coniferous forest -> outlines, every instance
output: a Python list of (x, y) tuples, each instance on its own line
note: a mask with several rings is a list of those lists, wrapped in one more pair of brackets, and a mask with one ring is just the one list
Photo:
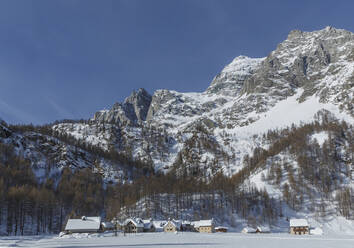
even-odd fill
[[(346, 180), (353, 180), (352, 166), (354, 155), (354, 129), (352, 125), (325, 117), (311, 123), (268, 132), (261, 137), (262, 141), (267, 144), (267, 149), (261, 148), (254, 149), (253, 153), (243, 158), (244, 165), (237, 173), (230, 177), (219, 171), (207, 178), (203, 172), (184, 165), (190, 163), (181, 155), (167, 174), (155, 173), (150, 164), (134, 160), (125, 153), (109, 151), (81, 142), (70, 136), (64, 136), (52, 131), (50, 126), (7, 126), (8, 129), (18, 133), (35, 132), (54, 137), (68, 144), (77, 146), (84, 150), (124, 165), (129, 173), (129, 179), (123, 182), (104, 182), (102, 175), (92, 168), (63, 168), (59, 175), (49, 176), (44, 180), (38, 180), (33, 170), (31, 162), (18, 152), (13, 144), (0, 143), (0, 235), (23, 235), (47, 233), (57, 233), (61, 230), (69, 217), (79, 217), (83, 215), (100, 215), (109, 220), (114, 217), (134, 216), (160, 218), (165, 217), (199, 219), (214, 217), (221, 222), (226, 221), (231, 225), (235, 225), (234, 217), (225, 220), (225, 216), (237, 216), (246, 220), (251, 224), (260, 223), (275, 224), (279, 217), (284, 217), (284, 207), (299, 211), (306, 206), (320, 216), (326, 216), (328, 202), (334, 202), (339, 214), (349, 219), (354, 217), (354, 193), (351, 188), (343, 187)], [(279, 197), (274, 197), (264, 189), (258, 189), (250, 182), (250, 178), (260, 172), (262, 181), (279, 188), (283, 194)], [(321, 145), (309, 139), (311, 135), (320, 132), (328, 133), (328, 140)], [(191, 146), (202, 147), (207, 145), (196, 142)], [(289, 163), (285, 156), (292, 158), (293, 163)]]

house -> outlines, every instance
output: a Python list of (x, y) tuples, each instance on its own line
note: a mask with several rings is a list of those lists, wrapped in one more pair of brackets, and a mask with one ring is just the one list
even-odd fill
[(150, 219), (143, 220), (144, 227), (143, 231), (146, 232), (155, 232), (156, 230), (155, 226), (153, 225), (153, 221), (150, 217)]
[(212, 218), (211, 220), (202, 220), (194, 222), (194, 227), (197, 232), (204, 233), (211, 233), (215, 232), (214, 226), (214, 222)]
[(290, 234), (296, 234), (300, 235), (305, 234), (309, 234), (309, 225), (307, 220), (305, 219), (290, 219)]
[(111, 222), (102, 222), (101, 224), (101, 228), (103, 231), (114, 230), (115, 230), (115, 225)]
[(142, 219), (140, 218), (129, 218), (125, 220), (124, 224), (124, 228), (123, 228), (125, 233), (136, 233), (143, 232), (144, 230), (144, 224)]
[(154, 220), (152, 221), (152, 225), (154, 228), (155, 232), (162, 232), (164, 231), (164, 227), (167, 222), (168, 221), (158, 221)]
[(185, 221), (182, 221), (181, 231), (186, 231), (188, 232), (193, 231), (194, 228), (193, 227), (192, 223), (189, 221), (183, 220)]
[(165, 224), (163, 228), (164, 232), (176, 232), (181, 230), (181, 221), (175, 220), (168, 220), (166, 224)]
[(71, 233), (93, 233), (102, 231), (101, 222), (101, 217), (88, 217), (84, 216), (80, 219), (69, 219), (66, 225), (65, 230), (66, 232)]
[(215, 227), (215, 232), (225, 232), (225, 234), (228, 230), (228, 228), (223, 226), (219, 226)]
[(263, 226), (257, 226), (256, 231), (254, 232), (259, 233), (270, 233), (270, 231), (269, 227)]

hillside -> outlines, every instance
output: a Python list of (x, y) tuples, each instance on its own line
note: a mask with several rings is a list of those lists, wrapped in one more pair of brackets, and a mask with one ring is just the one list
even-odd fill
[[(218, 74), (204, 92), (194, 93), (182, 93), (165, 89), (155, 91), (151, 96), (144, 88), (134, 92), (121, 103), (115, 103), (111, 109), (98, 111), (90, 120), (76, 121), (62, 121), (41, 127), (8, 125), (4, 122), (0, 126), (0, 139), (3, 149), (2, 167), (16, 166), (6, 156), (22, 159), (33, 172), (34, 181), (21, 183), (36, 188), (47, 187), (55, 195), (61, 193), (63, 206), (55, 213), (47, 213), (49, 224), (59, 211), (61, 217), (54, 229), (46, 224), (36, 233), (57, 231), (67, 215), (100, 214), (111, 217), (117, 213), (159, 217), (170, 216), (197, 218), (216, 216), (220, 222), (237, 226), (234, 222), (254, 224), (259, 222), (271, 224), (276, 231), (285, 226), (287, 217), (296, 216), (308, 216), (318, 223), (326, 223), (326, 219), (348, 219), (353, 231), (354, 201), (353, 163), (354, 157), (354, 33), (344, 30), (327, 27), (313, 32), (291, 31), (286, 40), (282, 42), (266, 58), (237, 57)], [(94, 208), (83, 208), (69, 204), (73, 199), (85, 201), (78, 195), (67, 197), (59, 186), (66, 182), (64, 177), (69, 171), (85, 182), (83, 172), (101, 178), (100, 193), (92, 192), (92, 199), (99, 195), (100, 203)], [(12, 212), (11, 203), (20, 209), (28, 208), (26, 201), (19, 203), (16, 197), (2, 193), (5, 200), (0, 207), (0, 233), (17, 233), (10, 226), (17, 222), (18, 212)], [(0, 182), (0, 193), (20, 185), (16, 182), (8, 181), (5, 177)], [(21, 217), (26, 221), (30, 211)], [(78, 191), (87, 194), (87, 188)], [(49, 179), (53, 181), (50, 185), (45, 186)], [(327, 229), (339, 231), (332, 226)]]

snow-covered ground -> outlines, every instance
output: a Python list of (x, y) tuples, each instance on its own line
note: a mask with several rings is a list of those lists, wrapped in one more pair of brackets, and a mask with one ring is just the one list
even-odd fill
[(354, 236), (336, 235), (327, 236), (309, 235), (298, 236), (286, 234), (255, 234), (223, 233), (205, 234), (197, 233), (144, 233), (142, 234), (130, 234), (123, 237), (121, 233), (119, 237), (98, 235), (93, 235), (88, 237), (84, 235), (68, 238), (60, 238), (52, 236), (20, 237), (2, 237), (0, 240), (0, 247), (36, 247), (40, 248), (59, 247), (103, 247), (107, 248), (114, 247), (190, 247), (196, 248), (203, 247), (218, 247), (223, 248), (227, 247), (268, 248), (275, 248), (279, 247), (296, 248), (300, 247), (305, 248), (325, 248), (329, 247), (342, 248), (352, 248), (354, 244)]

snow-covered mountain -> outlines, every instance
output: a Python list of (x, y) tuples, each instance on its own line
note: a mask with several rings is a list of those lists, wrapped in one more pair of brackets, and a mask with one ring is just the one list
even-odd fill
[[(338, 188), (348, 189), (350, 201), (354, 196), (353, 166), (354, 156), (354, 33), (344, 30), (327, 27), (313, 32), (291, 31), (286, 40), (282, 42), (266, 58), (237, 57), (218, 74), (204, 92), (183, 93), (165, 89), (155, 91), (151, 96), (144, 88), (134, 92), (121, 103), (115, 103), (111, 109), (99, 111), (88, 121), (65, 121), (43, 127), (13, 127), (0, 123), (0, 142), (13, 145), (17, 153), (30, 160), (38, 180), (43, 181), (48, 177), (59, 178), (62, 170), (67, 167), (74, 169), (89, 167), (102, 175), (106, 183), (134, 181), (133, 173), (141, 171), (146, 175), (153, 170), (157, 173), (175, 172), (179, 176), (186, 172), (196, 178), (206, 181), (221, 173), (241, 183), (239, 187), (265, 189), (272, 198), (280, 200), (281, 208), (290, 216), (313, 217), (321, 210), (323, 216), (335, 217), (338, 213), (347, 217), (354, 213), (354, 207), (347, 209), (348, 199), (345, 191), (339, 193)], [(322, 180), (328, 180), (336, 182), (328, 188)], [(299, 186), (300, 182), (313, 182), (313, 184)], [(329, 207), (325, 210), (321, 208), (325, 203)], [(136, 162), (141, 164), (131, 167)], [(242, 218), (248, 217), (244, 212)], [(287, 203), (281, 203), (286, 198)]]
[[(354, 89), (354, 34), (348, 31), (327, 27), (321, 30), (312, 32), (292, 31), (282, 43), (265, 58), (250, 58), (243, 56), (237, 57), (216, 76), (206, 91), (199, 93), (182, 93), (170, 90), (158, 90), (151, 96), (143, 89), (134, 92), (121, 104), (116, 102), (110, 110), (99, 111), (95, 114), (90, 124), (79, 124), (63, 123), (53, 126), (54, 131), (71, 134), (106, 149), (112, 148), (130, 153), (134, 158), (152, 163), (156, 171), (166, 171), (175, 163), (178, 155), (182, 155), (184, 162), (188, 163), (188, 158), (183, 157), (183, 151), (188, 150), (189, 154), (195, 150), (201, 155), (190, 160), (190, 166), (210, 169), (217, 159), (218, 169), (231, 176), (242, 167), (243, 156), (250, 153), (254, 148), (261, 145), (255, 135), (261, 135), (269, 130), (311, 121), (316, 113), (323, 109), (330, 111), (338, 118), (353, 123), (354, 113), (353, 101)], [(194, 137), (207, 140), (213, 147), (214, 151), (190, 146)], [(114, 127), (115, 131), (108, 131), (104, 126)]]

